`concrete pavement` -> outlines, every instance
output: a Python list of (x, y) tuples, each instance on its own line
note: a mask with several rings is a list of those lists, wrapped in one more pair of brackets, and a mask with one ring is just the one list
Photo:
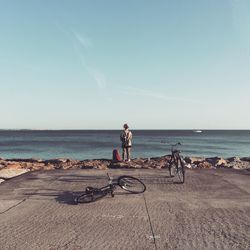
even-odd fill
[(114, 177), (125, 174), (141, 178), (148, 188), (144, 194), (128, 194), (118, 187), (114, 199), (108, 196), (94, 203), (74, 205), (73, 197), (84, 190), (86, 186), (95, 186), (99, 187), (107, 184), (106, 171), (98, 170), (63, 170), (31, 172), (4, 182), (0, 186), (0, 249), (48, 249), (52, 250), (59, 249), (250, 249), (250, 171), (222, 170), (188, 170), (185, 184), (174, 184), (175, 179), (169, 178), (166, 170), (116, 170), (107, 171)]

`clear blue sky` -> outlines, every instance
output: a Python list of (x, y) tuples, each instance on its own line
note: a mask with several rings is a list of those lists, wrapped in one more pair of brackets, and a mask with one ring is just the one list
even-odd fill
[(127, 121), (133, 129), (147, 128), (154, 129), (250, 129), (250, 0), (210, 0), (168, 1), (130, 0), (124, 1), (110, 0), (104, 1), (98, 0), (21, 0), (0, 0), (0, 89), (1, 93), (0, 104), (0, 128), (61, 129), (118, 129)]

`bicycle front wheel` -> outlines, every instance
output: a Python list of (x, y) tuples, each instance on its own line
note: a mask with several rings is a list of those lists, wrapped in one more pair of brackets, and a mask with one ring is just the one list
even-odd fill
[(183, 163), (180, 158), (179, 160), (178, 158), (178, 164), (177, 173), (180, 183), (181, 183), (183, 184), (185, 180), (185, 168)]
[(118, 185), (123, 189), (131, 193), (142, 193), (146, 190), (146, 186), (145, 185), (142, 181), (137, 178), (130, 176), (120, 176), (118, 179)]

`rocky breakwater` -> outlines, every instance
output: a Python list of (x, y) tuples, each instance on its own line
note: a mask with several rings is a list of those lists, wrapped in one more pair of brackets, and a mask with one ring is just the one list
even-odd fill
[[(0, 158), (0, 183), (21, 174), (25, 173), (29, 171), (43, 170), (68, 169), (98, 169), (103, 170), (115, 168), (153, 169), (160, 169), (168, 167), (168, 163), (170, 159), (170, 155), (166, 155), (161, 157), (145, 158), (136, 158), (129, 162), (118, 162), (107, 159), (82, 160), (66, 159), (52, 159), (48, 160), (30, 159), (4, 159)], [(237, 157), (233, 157), (225, 159), (217, 157), (206, 158), (196, 157), (184, 157), (183, 164), (188, 168), (193, 169), (206, 168), (210, 169), (219, 168), (247, 169), (250, 169), (250, 157), (245, 157), (241, 158)]]
[(185, 157), (184, 160), (186, 164), (186, 167), (189, 168), (193, 169), (200, 168), (214, 169), (221, 168), (243, 169), (250, 169), (250, 157), (241, 157), (243, 158), (237, 157), (224, 158), (216, 157), (205, 158), (199, 157)]

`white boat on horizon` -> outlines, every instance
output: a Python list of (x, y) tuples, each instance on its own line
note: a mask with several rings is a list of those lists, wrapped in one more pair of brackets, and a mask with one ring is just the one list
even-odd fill
[(202, 130), (195, 130), (192, 132), (198, 133), (202, 133)]

